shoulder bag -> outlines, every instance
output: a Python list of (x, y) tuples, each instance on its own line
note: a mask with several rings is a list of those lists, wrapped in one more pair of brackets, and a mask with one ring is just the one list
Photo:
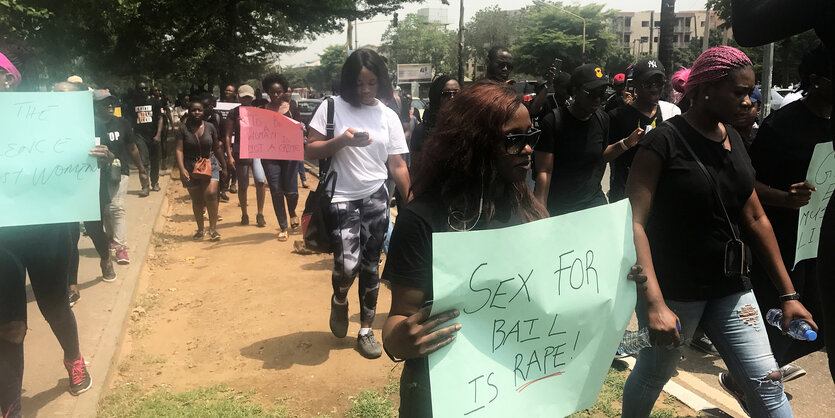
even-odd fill
[(205, 128), (205, 121), (195, 134), (200, 152), (200, 156), (196, 162), (190, 176), (191, 178), (200, 180), (211, 179), (212, 175), (212, 167), (210, 159), (202, 157), (202, 145), (201, 138)]
[[(302, 229), (305, 247), (307, 250), (324, 253), (329, 253), (333, 252), (330, 234), (332, 229), (329, 212), (329, 208), (334, 194), (337, 175), (335, 171), (326, 169), (327, 175), (322, 179), (321, 165), (323, 161), (329, 163), (330, 159), (320, 160), (320, 181), (315, 191), (311, 192), (306, 199), (305, 206), (302, 216)], [(326, 140), (334, 138), (334, 100), (329, 97), (327, 111)]]

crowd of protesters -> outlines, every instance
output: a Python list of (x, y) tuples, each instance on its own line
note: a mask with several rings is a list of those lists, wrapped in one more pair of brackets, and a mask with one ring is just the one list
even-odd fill
[[(305, 127), (305, 159), (320, 162), (321, 175), (336, 178), (327, 214), (333, 261), (329, 324), (334, 337), (346, 338), (349, 327), (349, 291), (357, 277), (360, 326), (356, 341), (358, 353), (371, 360), (383, 354), (405, 361), (400, 388), (400, 416), (432, 416), (427, 355), (455, 340), (457, 309), (429, 316), (432, 294), (432, 233), (479, 230), (511, 226), (630, 199), (637, 263), (632, 279), (640, 283), (636, 310), (639, 326), (648, 328), (653, 346), (641, 350), (623, 391), (623, 416), (648, 417), (664, 385), (674, 374), (684, 345), (691, 344), (723, 357), (729, 371), (718, 376), (721, 385), (752, 416), (793, 416), (782, 383), (807, 373), (792, 362), (823, 347), (832, 348), (831, 284), (815, 259), (794, 262), (798, 212), (817, 190), (804, 179), (815, 145), (832, 140), (832, 61), (824, 44), (807, 50), (799, 70), (804, 97), (757, 121), (762, 98), (750, 60), (740, 50), (725, 46), (708, 49), (688, 68), (671, 74), (655, 57), (644, 58), (610, 78), (593, 62), (564, 73), (553, 65), (528, 101), (512, 78), (513, 55), (506, 47), (490, 48), (485, 77), (471, 84), (440, 74), (430, 85), (428, 107), (422, 118), (411, 110), (411, 97), (395, 94), (385, 59), (370, 49), (357, 49), (344, 61), (336, 95), (322, 102)], [(107, 90), (93, 90), (96, 133), (102, 143), (91, 151), (101, 166), (100, 191), (102, 221), (83, 224), (99, 255), (103, 281), (117, 280), (113, 264), (129, 264), (124, 204), (132, 163), (138, 170), (141, 197), (160, 191), (159, 174), (172, 166), (190, 196), (196, 229), (192, 239), (220, 240), (218, 206), (237, 192), (242, 226), (250, 225), (247, 200), (251, 175), (256, 192), (256, 227), (267, 227), (264, 208), (268, 189), (278, 224), (277, 241), (288, 241), (290, 230), (298, 230), (299, 174), (305, 188), (304, 161), (241, 158), (241, 108), (259, 107), (298, 121), (301, 114), (286, 77), (277, 73), (264, 76), (257, 90), (247, 84), (224, 85), (219, 100), (207, 91), (179, 95), (175, 108), (158, 87), (141, 83), (119, 100)], [(93, 385), (79, 348), (77, 323), (70, 307), (81, 299), (77, 288), (79, 223), (0, 228), (0, 411), (7, 417), (19, 417), (26, 318), (25, 278), (28, 271), (37, 304), (62, 346), (72, 394), (81, 394)], [(802, 319), (823, 332), (815, 343), (795, 341), (764, 323), (763, 310), (782, 308), (784, 329), (790, 320)], [(388, 252), (382, 278), (391, 283), (392, 301), (380, 344), (372, 331), (381, 279), (379, 269), (382, 251)], [(14, 65), (20, 58), (11, 53), (0, 56), (5, 81), (0, 91), (14, 91), (22, 77)], [(737, 274), (727, 272), (728, 248), (738, 243), (746, 268)], [(56, 85), (53, 91), (81, 91), (89, 89), (78, 76)], [(607, 166), (611, 174), (608, 195), (601, 186)], [(392, 195), (398, 205), (398, 217), (392, 232)]]

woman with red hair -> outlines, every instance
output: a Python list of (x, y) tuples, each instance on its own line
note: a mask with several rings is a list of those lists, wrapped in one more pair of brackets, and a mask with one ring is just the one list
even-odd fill
[(681, 342), (690, 340), (699, 324), (713, 342), (742, 389), (752, 416), (790, 417), (793, 413), (783, 390), (781, 372), (771, 352), (763, 318), (751, 288), (745, 253), (747, 245), (754, 249), (782, 298), (783, 329), (787, 329), (790, 320), (805, 320), (817, 329), (809, 313), (799, 301), (782, 261), (775, 236), (754, 189), (754, 171), (739, 135), (730, 124), (751, 106), (749, 95), (755, 86), (752, 63), (741, 51), (730, 47), (716, 47), (705, 51), (695, 62), (691, 69), (679, 74), (679, 86), (691, 105), (688, 111), (667, 121), (646, 135), (636, 155), (627, 183), (627, 193), (633, 209), (633, 232), (638, 261), (647, 275), (646, 290), (640, 293), (636, 309), (639, 326), (649, 328), (652, 347), (641, 350), (635, 367), (624, 386), (623, 417), (648, 417), (661, 390), (674, 372), (681, 356)]

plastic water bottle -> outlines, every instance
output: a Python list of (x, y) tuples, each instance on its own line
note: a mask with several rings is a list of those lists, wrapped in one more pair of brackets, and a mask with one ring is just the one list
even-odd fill
[[(817, 334), (808, 323), (802, 320), (792, 320), (789, 325), (788, 335), (795, 339), (813, 341), (817, 339)], [(782, 330), (782, 324), (783, 313), (781, 309), (773, 308), (768, 311), (766, 315), (766, 321), (770, 324)]]
[(648, 329), (646, 328), (642, 328), (636, 331), (626, 331), (620, 344), (616, 352), (616, 358), (628, 357), (636, 354), (644, 348), (652, 347), (651, 346)]

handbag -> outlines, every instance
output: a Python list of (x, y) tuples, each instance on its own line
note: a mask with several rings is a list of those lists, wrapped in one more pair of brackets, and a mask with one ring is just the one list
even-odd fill
[(746, 251), (746, 247), (744, 243), (741, 239), (730, 218), (713, 177), (708, 171), (679, 130), (671, 120), (667, 122), (699, 167), (701, 171), (706, 178), (713, 192), (714, 196), (719, 203), (726, 221), (733, 237), (726, 242), (723, 267), (725, 276), (730, 279), (740, 280), (747, 289), (752, 289), (750, 277), (749, 262), (748, 258), (751, 254)]
[(192, 178), (200, 180), (211, 179), (212, 175), (212, 165), (210, 159), (202, 157), (202, 145), (200, 139), (204, 131), (204, 125), (202, 125), (195, 134), (200, 152), (200, 156), (196, 162), (190, 176)]
[[(315, 191), (311, 192), (307, 197), (301, 221), (305, 247), (308, 250), (323, 253), (329, 253), (333, 251), (330, 234), (332, 229), (329, 212), (329, 208), (334, 194), (337, 177), (337, 173), (331, 169), (322, 181), (321, 173), (322, 161), (324, 161), (328, 167), (330, 159), (320, 160), (320, 181)], [(334, 100), (329, 97), (326, 131), (326, 139), (332, 139), (334, 135)]]

